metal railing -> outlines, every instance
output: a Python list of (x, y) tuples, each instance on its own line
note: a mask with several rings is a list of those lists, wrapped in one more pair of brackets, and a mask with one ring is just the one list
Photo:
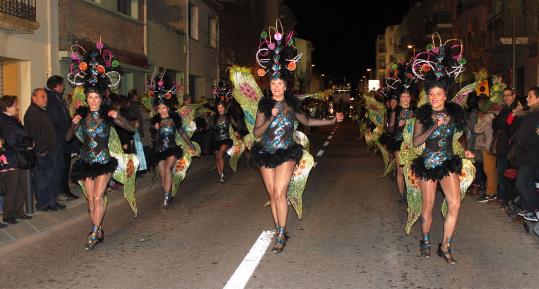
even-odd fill
[(18, 17), (32, 21), (36, 21), (36, 0), (0, 0), (0, 12)]

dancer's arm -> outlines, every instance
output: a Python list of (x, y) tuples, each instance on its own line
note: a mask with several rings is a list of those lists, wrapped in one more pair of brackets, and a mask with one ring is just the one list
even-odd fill
[(125, 130), (130, 132), (134, 132), (135, 130), (135, 129), (127, 119), (126, 119), (119, 114), (117, 114), (115, 119), (114, 117), (114, 124), (119, 127), (120, 127)]
[(413, 139), (413, 145), (414, 147), (418, 147), (425, 143), (425, 142), (430, 135), (437, 129), (439, 125), (439, 121), (437, 121), (428, 129), (424, 131), (423, 130), (423, 126), (421, 122), (416, 119), (414, 126)]
[(72, 125), (69, 127), (65, 137), (68, 142), (72, 140), (74, 138), (76, 129), (80, 126), (80, 122), (82, 118), (80, 115), (75, 115), (72, 120)]
[(313, 119), (306, 116), (304, 115), (306, 114), (295, 112), (295, 117), (302, 125), (307, 126), (321, 126), (332, 125), (336, 123), (337, 122), (337, 118), (327, 119)]
[(261, 138), (264, 133), (267, 129), (275, 117), (276, 114), (271, 116), (269, 119), (266, 119), (265, 113), (261, 112), (257, 112), (256, 120), (255, 122), (255, 126), (253, 130), (253, 133), (256, 138)]
[(389, 121), (387, 129), (388, 132), (392, 134), (395, 132), (396, 124), (396, 115), (397, 115), (396, 111), (392, 111), (389, 117)]
[(196, 150), (195, 146), (194, 146), (186, 132), (184, 131), (182, 127), (178, 127), (177, 132), (178, 130), (179, 135), (183, 138), (186, 143), (187, 143), (191, 150), (195, 151)]

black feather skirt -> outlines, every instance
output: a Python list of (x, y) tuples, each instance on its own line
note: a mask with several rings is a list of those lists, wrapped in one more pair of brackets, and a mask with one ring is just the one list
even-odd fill
[(178, 159), (182, 158), (183, 156), (183, 152), (182, 147), (178, 146), (176, 147), (172, 147), (165, 150), (161, 152), (156, 151), (153, 156), (153, 159), (154, 163), (157, 163), (168, 158), (168, 157), (173, 155)]
[(300, 161), (303, 155), (303, 146), (297, 143), (292, 145), (286, 149), (277, 149), (275, 153), (270, 153), (263, 150), (262, 146), (258, 141), (251, 147), (252, 155), (252, 162), (254, 166), (259, 167), (274, 168), (287, 161), (293, 161), (297, 163)]
[(112, 173), (115, 171), (118, 165), (118, 162), (116, 158), (111, 157), (107, 163), (102, 164), (98, 163), (92, 164), (86, 162), (81, 159), (78, 160), (73, 164), (71, 172), (71, 179), (75, 182), (89, 178), (92, 180), (101, 175)]
[(219, 141), (215, 140), (212, 139), (210, 144), (212, 152), (213, 151), (218, 151), (222, 145), (224, 145), (228, 146), (228, 148), (232, 147), (233, 143), (232, 139), (227, 139)]
[(425, 180), (439, 181), (440, 180), (452, 173), (460, 174), (462, 170), (462, 159), (458, 156), (453, 156), (452, 158), (445, 160), (442, 164), (438, 166), (433, 168), (429, 168), (425, 167), (424, 162), (424, 157), (419, 155), (413, 162), (411, 168), (414, 174), (419, 178)]

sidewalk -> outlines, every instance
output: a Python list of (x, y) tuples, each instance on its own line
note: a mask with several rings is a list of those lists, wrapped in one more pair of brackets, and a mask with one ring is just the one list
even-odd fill
[[(10, 225), (6, 228), (0, 229), (0, 246), (2, 246), (30, 236), (44, 232), (58, 225), (70, 222), (75, 222), (88, 217), (88, 210), (86, 201), (79, 186), (72, 187), (72, 192), (80, 197), (76, 200), (61, 202), (66, 205), (66, 209), (55, 211), (40, 212), (36, 211), (31, 220), (19, 220), (17, 225)], [(214, 159), (213, 155), (207, 155), (194, 160), (187, 174), (187, 179), (195, 177), (198, 172), (210, 169), (214, 164)], [(148, 188), (155, 175), (151, 171), (141, 176), (137, 177), (137, 188), (136, 193), (138, 198), (148, 193)], [(123, 204), (128, 206), (124, 199), (122, 190), (112, 190), (107, 193), (108, 201), (108, 210), (114, 207)], [(152, 191), (160, 187), (159, 180), (152, 185)]]

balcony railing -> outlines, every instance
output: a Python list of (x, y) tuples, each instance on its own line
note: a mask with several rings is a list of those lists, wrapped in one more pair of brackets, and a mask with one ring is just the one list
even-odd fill
[(32, 21), (36, 21), (36, 0), (0, 0), (0, 12)]

